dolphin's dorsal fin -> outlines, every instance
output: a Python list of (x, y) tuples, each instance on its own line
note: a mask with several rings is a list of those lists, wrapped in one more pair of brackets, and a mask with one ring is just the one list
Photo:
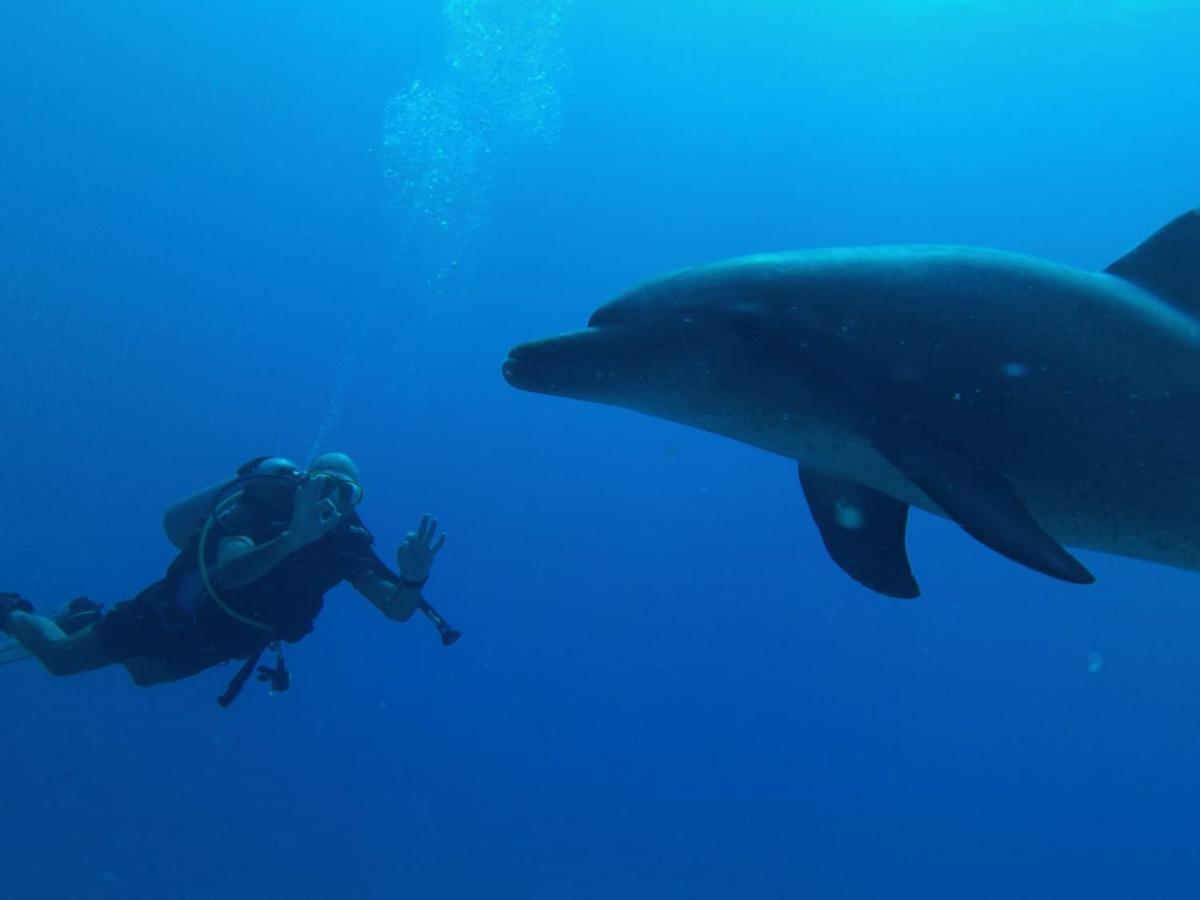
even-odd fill
[(1177, 218), (1156, 232), (1148, 239), (1107, 267), (1106, 272), (1136, 284), (1189, 312), (1200, 315), (1200, 209), (1193, 209)]

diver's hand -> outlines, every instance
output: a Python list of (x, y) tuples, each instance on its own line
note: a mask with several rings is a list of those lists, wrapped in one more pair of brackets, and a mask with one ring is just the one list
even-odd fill
[(423, 584), (428, 577), (434, 558), (444, 545), (446, 540), (445, 532), (436, 536), (438, 521), (427, 514), (422, 516), (417, 531), (408, 533), (404, 542), (397, 548), (397, 561), (402, 579), (415, 584)]
[(321, 479), (311, 478), (302, 483), (297, 490), (292, 517), (288, 530), (288, 540), (298, 549), (314, 542), (337, 527), (343, 515), (331, 498), (320, 498), (322, 487)]

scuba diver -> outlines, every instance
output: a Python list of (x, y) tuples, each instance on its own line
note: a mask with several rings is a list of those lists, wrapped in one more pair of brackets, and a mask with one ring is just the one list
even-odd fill
[(312, 630), (327, 591), (345, 580), (390, 619), (403, 623), (419, 610), (436, 625), (446, 646), (459, 637), (421, 595), (434, 560), (446, 540), (428, 514), (397, 549), (398, 573), (392, 571), (372, 550), (373, 538), (355, 510), (364, 495), (356, 464), (344, 453), (327, 453), (316, 459), (306, 473), (282, 457), (260, 457), (238, 468), (236, 476), (210, 486), (166, 510), (163, 529), (180, 551), (162, 579), (102, 615), (99, 605), (80, 597), (52, 617), (35, 616), (32, 604), (16, 593), (0, 593), (0, 630), (8, 633), (53, 675), (71, 675), (120, 663), (139, 687), (178, 680), (235, 659), (246, 660), (218, 702), (228, 707), (269, 647), (277, 652), (275, 667), (257, 666), (257, 677), (276, 691), (287, 690), (289, 678), (281, 653), (281, 642), (295, 643)]

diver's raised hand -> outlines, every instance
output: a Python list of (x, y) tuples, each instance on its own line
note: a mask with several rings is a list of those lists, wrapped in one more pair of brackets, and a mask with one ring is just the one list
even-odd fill
[(404, 541), (397, 549), (397, 562), (401, 576), (404, 581), (419, 585), (423, 584), (428, 577), (435, 556), (445, 544), (446, 538), (445, 532), (437, 536), (438, 521), (427, 514), (422, 516), (417, 531), (408, 533)]
[(343, 515), (334, 501), (330, 497), (322, 498), (323, 486), (320, 479), (310, 478), (301, 483), (296, 492), (293, 512), (288, 531), (289, 540), (298, 548), (312, 543), (337, 527)]

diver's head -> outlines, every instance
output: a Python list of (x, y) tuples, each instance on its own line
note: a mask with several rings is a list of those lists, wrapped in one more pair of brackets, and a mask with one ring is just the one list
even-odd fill
[(324, 485), (320, 499), (331, 499), (343, 514), (359, 504), (363, 495), (363, 488), (359, 480), (359, 471), (357, 466), (347, 454), (336, 452), (323, 454), (312, 461), (307, 474), (307, 478), (321, 480)]
[(253, 462), (252, 467), (244, 475), (256, 475), (290, 477), (299, 475), (300, 471), (297, 465), (289, 459), (281, 457), (268, 457)]
[(310, 475), (321, 474), (332, 474), (357, 482), (359, 478), (359, 468), (347, 454), (336, 452), (330, 452), (321, 455), (314, 459), (308, 469)]
[(281, 457), (261, 457), (243, 464), (237, 471), (238, 479), (231, 487), (240, 491), (242, 496), (249, 504), (273, 517), (287, 517), (295, 490), (304, 475), (292, 460)]

